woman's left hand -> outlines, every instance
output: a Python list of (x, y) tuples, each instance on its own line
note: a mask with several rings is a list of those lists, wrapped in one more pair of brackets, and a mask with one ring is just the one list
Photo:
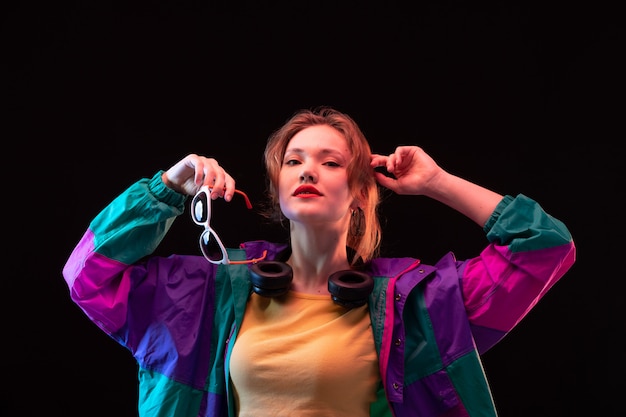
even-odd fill
[(372, 154), (371, 161), (372, 168), (383, 167), (394, 177), (387, 176), (379, 172), (375, 172), (376, 179), (379, 184), (399, 194), (406, 195), (428, 195), (431, 186), (433, 186), (438, 175), (445, 173), (427, 153), (421, 148), (417, 146), (398, 146), (394, 152), (387, 156), (376, 154)]

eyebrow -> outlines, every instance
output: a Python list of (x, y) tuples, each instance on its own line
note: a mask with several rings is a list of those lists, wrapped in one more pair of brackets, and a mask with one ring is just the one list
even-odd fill
[[(329, 155), (333, 156), (337, 156), (343, 158), (343, 154), (340, 150), (328, 148), (324, 148), (315, 153), (317, 154), (321, 154), (324, 156)], [(304, 149), (300, 148), (287, 148), (285, 152), (285, 155), (292, 153), (298, 154), (302, 154), (307, 153)]]

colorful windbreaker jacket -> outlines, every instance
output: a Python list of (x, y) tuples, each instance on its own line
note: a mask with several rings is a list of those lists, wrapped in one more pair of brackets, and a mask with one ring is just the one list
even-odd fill
[[(375, 279), (375, 289), (368, 300), (381, 378), (378, 399), (371, 407), (371, 416), (421, 417), (496, 416), (496, 411), (479, 356), (503, 338), (568, 270), (575, 261), (575, 245), (565, 225), (548, 214), (533, 200), (521, 194), (515, 197), (505, 196), (484, 227), (489, 245), (478, 256), (464, 261), (457, 261), (452, 253), (445, 254), (435, 265), (426, 265), (413, 258), (378, 258), (366, 264), (366, 271)], [(151, 177), (139, 180), (120, 195), (95, 218), (67, 261), (63, 271), (72, 299), (96, 325), (131, 352), (138, 364), (138, 408), (140, 416), (194, 417), (199, 416), (235, 416), (233, 394), (229, 384), (229, 359), (251, 290), (247, 264), (215, 265), (198, 256), (151, 256), (176, 218), (184, 212), (186, 198), (163, 185), (160, 172)], [(228, 251), (231, 259), (251, 259), (268, 250), (267, 259), (273, 259), (287, 246), (263, 241), (251, 241)]]

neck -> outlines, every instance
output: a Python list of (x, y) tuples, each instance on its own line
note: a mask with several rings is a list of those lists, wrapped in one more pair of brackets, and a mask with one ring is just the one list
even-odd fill
[(288, 262), (292, 268), (294, 276), (291, 289), (298, 292), (328, 294), (328, 277), (333, 273), (340, 270), (350, 269), (347, 254), (345, 233), (321, 233), (317, 231), (313, 233), (291, 233), (291, 246), (292, 252)]

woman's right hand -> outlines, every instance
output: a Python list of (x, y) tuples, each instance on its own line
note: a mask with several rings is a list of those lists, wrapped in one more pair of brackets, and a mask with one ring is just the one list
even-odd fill
[(202, 156), (195, 154), (189, 154), (162, 174), (162, 179), (165, 185), (174, 190), (182, 194), (190, 195), (194, 196), (202, 186), (207, 186), (212, 189), (211, 198), (215, 199), (222, 197), (227, 201), (231, 200), (235, 191), (235, 181), (219, 164), (216, 159)]

